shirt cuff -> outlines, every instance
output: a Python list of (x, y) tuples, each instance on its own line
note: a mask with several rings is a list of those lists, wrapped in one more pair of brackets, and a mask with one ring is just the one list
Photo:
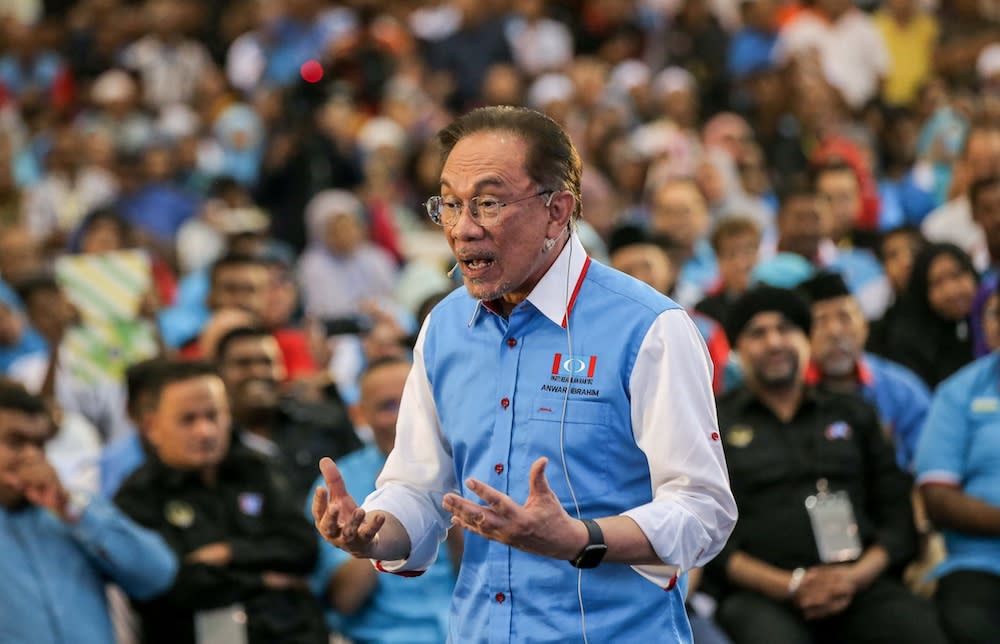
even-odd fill
[(917, 486), (928, 484), (937, 484), (946, 485), (952, 487), (961, 487), (961, 476), (952, 472), (944, 470), (929, 470), (919, 474), (916, 480)]
[[(674, 503), (655, 500), (622, 513), (636, 522), (651, 544), (656, 554), (664, 564), (676, 568), (679, 573), (701, 565), (705, 549), (685, 539), (685, 533), (692, 529), (691, 523), (697, 523), (696, 519), (683, 508)], [(712, 543), (706, 534), (703, 543)], [(705, 530), (699, 526), (699, 531)]]
[(376, 566), (380, 571), (397, 573), (426, 570), (436, 560), (440, 544), (444, 539), (447, 533), (440, 520), (434, 520), (440, 516), (441, 495), (419, 492), (401, 485), (392, 485), (372, 493), (364, 502), (363, 509), (367, 512), (382, 511), (392, 515), (400, 522), (410, 539), (410, 553), (406, 559), (390, 561), (382, 561)]

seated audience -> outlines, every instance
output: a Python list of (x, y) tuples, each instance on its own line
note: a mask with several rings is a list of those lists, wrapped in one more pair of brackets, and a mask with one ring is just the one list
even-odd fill
[(175, 363), (159, 371), (153, 393), (153, 405), (148, 416), (147, 437), (156, 455), (126, 480), (114, 500), (135, 521), (158, 532), (180, 560), (176, 580), (164, 594), (133, 603), (141, 619), (142, 642), (180, 644), (241, 638), (250, 644), (281, 642), (325, 644), (328, 636), (319, 610), (308, 590), (306, 577), (315, 564), (317, 551), (315, 532), (300, 512), (284, 481), (267, 462), (239, 442), (231, 440), (231, 421), (224, 383), (212, 368), (199, 363)]
[(67, 489), (45, 457), (45, 443), (53, 434), (53, 423), (42, 400), (15, 383), (0, 380), (0, 552), (0, 641), (9, 642), (104, 644), (114, 641), (104, 586), (108, 580), (117, 584), (131, 597), (144, 601), (170, 588), (177, 569), (176, 558), (157, 533), (137, 525), (110, 502), (71, 488)]

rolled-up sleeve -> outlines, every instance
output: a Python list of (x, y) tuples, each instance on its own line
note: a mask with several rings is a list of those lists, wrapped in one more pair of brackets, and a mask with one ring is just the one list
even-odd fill
[[(650, 327), (639, 349), (630, 378), (632, 424), (636, 443), (648, 459), (653, 501), (622, 513), (637, 522), (662, 562), (683, 572), (705, 564), (722, 549), (734, 527), (737, 517), (736, 503), (730, 488), (712, 389), (712, 366), (706, 347), (695, 325), (683, 310), (670, 310), (661, 314)], [(649, 572), (636, 567), (640, 573)]]
[(443, 434), (426, 369), (423, 350), (427, 326), (430, 321), (429, 316), (418, 337), (414, 350), (414, 361), (401, 399), (394, 446), (376, 483), (376, 489), (362, 504), (366, 511), (379, 510), (387, 512), (400, 521), (410, 538), (411, 550), (408, 559), (381, 563), (381, 568), (390, 572), (426, 570), (436, 559), (439, 545), (444, 539), (450, 524), (450, 515), (442, 507), (443, 495), (450, 491), (458, 492), (451, 453)]

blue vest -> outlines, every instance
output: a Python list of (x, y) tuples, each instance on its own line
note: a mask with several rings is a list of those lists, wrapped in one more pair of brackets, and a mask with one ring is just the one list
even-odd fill
[[(548, 457), (547, 480), (569, 514), (577, 515), (560, 451), (560, 423), (567, 386), (569, 391), (561, 439), (580, 516), (593, 518), (615, 515), (653, 499), (646, 455), (636, 445), (632, 431), (629, 382), (636, 355), (650, 326), (663, 311), (679, 307), (647, 286), (591, 260), (572, 300), (568, 332), (525, 300), (506, 319), (491, 312), (469, 296), (464, 288), (456, 290), (433, 310), (423, 347), (426, 369), (443, 430), (452, 451), (456, 479), (465, 498), (479, 499), (464, 486), (469, 476), (482, 480), (522, 503), (527, 499), (529, 467), (538, 457)], [(463, 562), (453, 597), (450, 642), (582, 642), (577, 586), (578, 571), (568, 563), (532, 555), (467, 532)], [(691, 642), (691, 634), (684, 607), (684, 583), (666, 593), (624, 564), (606, 562), (597, 568), (583, 571), (582, 593), (590, 642)]]

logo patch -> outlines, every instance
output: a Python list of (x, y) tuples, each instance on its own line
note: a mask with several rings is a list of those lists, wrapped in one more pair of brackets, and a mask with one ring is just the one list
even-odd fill
[(837, 421), (827, 426), (824, 431), (824, 435), (827, 440), (842, 440), (850, 438), (851, 434), (851, 428), (849, 424), (844, 421)]
[(238, 495), (238, 505), (241, 512), (246, 515), (251, 516), (259, 516), (263, 506), (263, 498), (259, 493), (245, 492)]
[(754, 437), (754, 429), (745, 425), (736, 425), (729, 429), (725, 434), (725, 441), (727, 444), (737, 448), (743, 448), (750, 444)]
[(551, 373), (554, 375), (562, 375), (570, 377), (589, 378), (593, 378), (596, 369), (596, 365), (598, 357), (596, 355), (584, 356), (573, 356), (555, 352), (553, 360)]
[(167, 502), (164, 508), (164, 513), (165, 517), (170, 524), (182, 529), (190, 527), (193, 523), (195, 516), (194, 508), (189, 503), (179, 500), (172, 500)]
[(993, 413), (1000, 409), (1000, 399), (993, 397), (978, 397), (973, 399), (971, 406), (971, 411), (974, 413)]

